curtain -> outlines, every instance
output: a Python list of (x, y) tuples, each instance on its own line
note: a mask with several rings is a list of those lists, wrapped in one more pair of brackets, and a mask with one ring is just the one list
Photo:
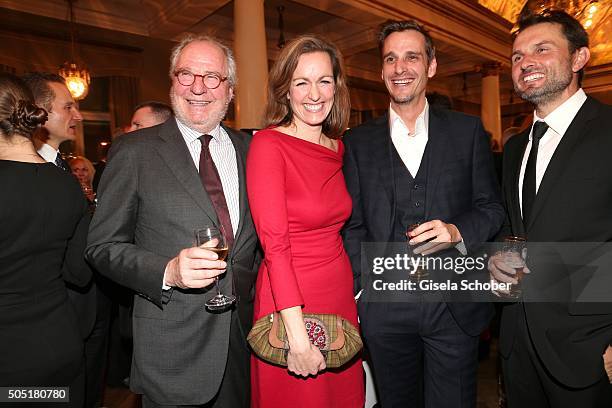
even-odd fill
[(129, 125), (134, 108), (138, 102), (138, 90), (139, 82), (138, 78), (125, 76), (111, 76), (109, 87), (109, 106), (111, 117), (111, 128), (115, 136), (114, 130)]

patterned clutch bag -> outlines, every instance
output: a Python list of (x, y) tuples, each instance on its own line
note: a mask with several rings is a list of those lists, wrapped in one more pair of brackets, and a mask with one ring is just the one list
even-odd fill
[[(327, 368), (338, 368), (350, 360), (364, 347), (358, 330), (350, 322), (335, 314), (304, 314), (303, 317), (307, 332), (311, 343), (319, 348), (325, 359)], [(285, 328), (279, 313), (276, 312), (258, 319), (247, 336), (247, 340), (257, 356), (270, 363), (282, 366), (287, 366), (287, 353), (289, 349)]]

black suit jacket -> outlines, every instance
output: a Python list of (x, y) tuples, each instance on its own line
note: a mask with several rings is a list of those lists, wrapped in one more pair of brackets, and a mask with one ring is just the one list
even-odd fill
[[(538, 191), (532, 212), (532, 219), (526, 230), (523, 225), (519, 202), (518, 185), (521, 163), (528, 140), (530, 129), (510, 139), (505, 146), (503, 170), (503, 195), (508, 215), (508, 222), (502, 233), (525, 234), (530, 242), (612, 242), (612, 161), (610, 157), (612, 150), (612, 107), (604, 105), (589, 97), (579, 111), (564, 135), (548, 166)], [(606, 346), (612, 341), (612, 303), (551, 303), (526, 302), (506, 306), (503, 313), (500, 340), (500, 352), (507, 357), (513, 350), (518, 314), (524, 310), (530, 335), (538, 355), (551, 374), (562, 383), (572, 387), (585, 387), (598, 381), (604, 374), (602, 356)], [(559, 270), (559, 279), (563, 279), (565, 270)], [(534, 279), (539, 270), (531, 270)]]
[[(487, 137), (479, 119), (460, 113), (429, 107), (428, 143), (429, 155), (427, 178), (425, 220), (439, 219), (457, 226), (469, 252), (495, 235), (503, 223), (504, 214)], [(388, 242), (393, 240), (393, 226), (395, 222), (395, 197), (391, 153), (394, 148), (391, 140), (388, 114), (351, 130), (344, 138), (345, 150), (344, 172), (348, 189), (353, 201), (353, 212), (343, 232), (345, 246), (353, 267), (356, 286), (358, 289), (361, 275), (361, 242)], [(492, 314), (492, 308), (487, 304), (449, 303), (449, 307), (459, 325), (468, 334), (477, 335), (485, 328)]]

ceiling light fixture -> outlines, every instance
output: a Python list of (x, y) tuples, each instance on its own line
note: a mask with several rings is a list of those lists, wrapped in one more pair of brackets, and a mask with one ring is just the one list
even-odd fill
[(60, 66), (59, 75), (63, 77), (70, 92), (74, 99), (79, 100), (84, 99), (87, 95), (89, 91), (90, 79), (90, 73), (86, 68), (77, 64), (75, 56), (75, 23), (73, 5), (74, 0), (67, 0), (69, 6), (70, 20), (71, 57), (71, 59)]
[(281, 5), (277, 7), (278, 17), (278, 22), (279, 36), (277, 44), (277, 46), (280, 50), (284, 47), (286, 42), (284, 36), (284, 25), (283, 16), (284, 6)]

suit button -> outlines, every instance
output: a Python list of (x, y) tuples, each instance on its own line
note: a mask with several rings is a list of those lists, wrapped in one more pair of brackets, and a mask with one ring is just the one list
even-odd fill
[(420, 187), (420, 185), (415, 183), (413, 187), (414, 190), (418, 190)]
[(415, 202), (414, 206), (416, 207), (420, 207), (421, 203), (420, 205), (420, 202), (416, 201), (418, 202)]
[(236, 262), (235, 258), (233, 258), (230, 260), (230, 264), (233, 265), (236, 263)]

